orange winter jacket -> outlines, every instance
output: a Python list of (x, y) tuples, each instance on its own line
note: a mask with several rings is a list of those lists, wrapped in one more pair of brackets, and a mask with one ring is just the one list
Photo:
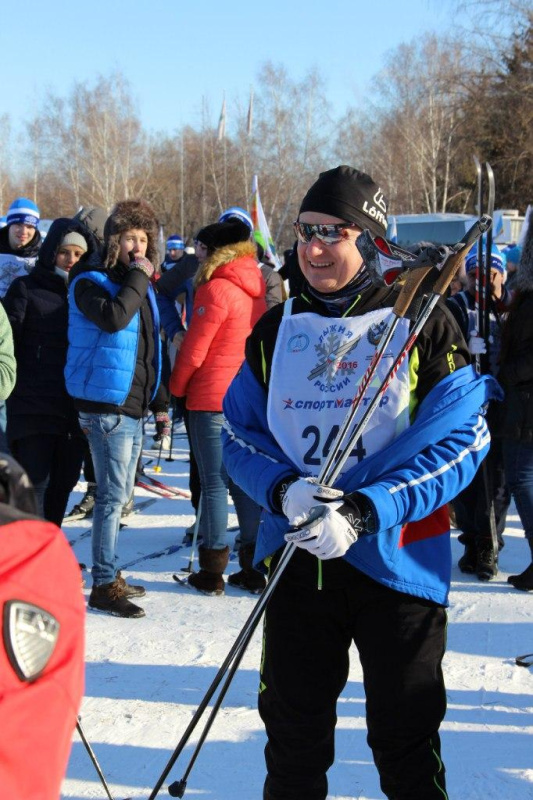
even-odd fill
[(249, 242), (242, 242), (217, 249), (200, 267), (195, 280), (196, 290), (192, 318), (174, 365), (170, 382), (170, 389), (173, 395), (186, 398), (186, 409), (198, 411), (221, 411), (223, 398), (230, 383), (238, 371), (244, 359), (245, 342), (254, 325), (266, 310), (265, 295), (266, 287), (255, 257), (255, 246)]

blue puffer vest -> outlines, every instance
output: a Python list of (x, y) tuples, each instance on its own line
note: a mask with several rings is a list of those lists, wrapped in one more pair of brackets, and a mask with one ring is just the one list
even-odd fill
[[(130, 392), (135, 371), (140, 321), (140, 312), (136, 313), (125, 328), (113, 333), (105, 332), (87, 318), (77, 307), (75, 299), (75, 288), (79, 279), (87, 279), (102, 286), (114, 298), (122, 286), (108, 279), (104, 272), (92, 271), (83, 273), (76, 277), (69, 286), (69, 344), (65, 369), (65, 379), (68, 392), (72, 397), (99, 403), (111, 404), (119, 406), (123, 405)], [(157, 362), (156, 367), (156, 380), (151, 399), (155, 396), (159, 384), (161, 368), (161, 356), (159, 330), (159, 316), (153, 288), (149, 286), (147, 294), (154, 324), (154, 338)]]

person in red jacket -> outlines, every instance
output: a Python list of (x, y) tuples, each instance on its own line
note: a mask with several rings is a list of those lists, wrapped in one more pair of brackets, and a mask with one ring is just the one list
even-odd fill
[(81, 591), (79, 566), (66, 538), (55, 524), (39, 519), (33, 488), (26, 474), (14, 459), (2, 453), (0, 457), (0, 597), (2, 634), (0, 640), (0, 795), (5, 800), (57, 800), (66, 770), (84, 687), (84, 636), (85, 606)]
[(258, 593), (264, 586), (264, 577), (251, 566), (260, 514), (260, 507), (228, 478), (222, 460), (221, 428), (223, 423), (222, 400), (230, 383), (238, 371), (244, 358), (245, 342), (254, 325), (266, 310), (264, 281), (257, 264), (255, 246), (250, 240), (249, 227), (237, 218), (207, 226), (198, 235), (209, 253), (195, 276), (195, 297), (192, 317), (174, 366), (170, 382), (170, 391), (177, 397), (185, 397), (189, 416), (191, 446), (199, 468), (201, 488), (200, 532), (203, 538), (199, 551), (200, 572), (191, 574), (188, 579), (189, 585), (206, 594), (219, 595), (224, 592), (225, 584), (222, 576), (228, 562), (229, 548), (227, 542), (228, 488), (232, 496), (239, 522), (241, 541), (239, 556), (241, 571), (229, 579), (230, 584)]

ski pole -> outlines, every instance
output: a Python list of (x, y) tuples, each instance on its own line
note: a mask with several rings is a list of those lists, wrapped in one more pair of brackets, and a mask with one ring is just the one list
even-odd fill
[[(209, 703), (234, 659), (241, 659), (258, 624), (265, 608), (296, 548), (294, 542), (285, 546), (275, 569), (260, 597), (201, 702), (176, 748), (154, 788), (148, 800), (155, 800), (164, 781), (186, 745)], [(488, 217), (484, 217), (475, 224), (460, 243), (456, 247), (458, 251), (449, 257), (438, 276), (434, 289), (435, 298), (427, 303), (419, 316), (424, 318), (420, 326), (416, 323), (403, 349), (399, 354), (383, 383), (376, 393), (379, 403), (379, 396), (387, 387), (399, 366), (415, 342), (417, 337), (439, 298), (446, 290), (460, 266), (464, 253), (491, 222)], [(323, 465), (317, 482), (332, 484), (334, 478), (327, 476), (326, 471), (336, 459), (339, 452), (338, 448), (331, 458)], [(412, 291), (414, 282), (405, 283), (400, 293), (403, 303), (408, 296), (413, 301), (418, 287), (423, 281), (425, 274)], [(349, 455), (353, 442), (360, 434), (361, 429), (358, 424), (356, 433), (350, 437), (350, 445), (346, 447), (339, 460), (343, 459), (341, 469)], [(182, 792), (173, 796), (183, 797), (186, 783), (185, 778), (172, 785), (174, 791)], [(320, 512), (311, 514), (302, 527), (307, 526), (320, 516)], [(207, 723), (208, 729), (211, 727), (214, 717), (212, 712)], [(229, 680), (221, 691), (227, 691)], [(195, 751), (192, 758), (196, 759), (199, 752)], [(231, 672), (232, 678), (236, 670), (232, 667)], [(371, 403), (373, 412), (377, 403)], [(365, 414), (366, 423), (371, 415)], [(410, 306), (406, 302), (405, 314)], [(186, 775), (190, 774), (190, 765)], [(215, 704), (218, 710), (220, 703)], [(206, 739), (203, 735), (202, 742)]]
[(165, 461), (169, 462), (173, 462), (174, 460), (172, 453), (173, 447), (174, 431), (176, 411), (174, 400), (172, 399), (171, 403), (172, 407), (172, 416), (170, 436), (169, 450), (169, 454)]
[(156, 465), (154, 466), (153, 470), (157, 473), (161, 472), (162, 467), (161, 469), (160, 463), (162, 454), (163, 440), (163, 435), (161, 435), (159, 447), (159, 451)]
[[(95, 768), (109, 800), (114, 800), (108, 785), (92, 747), (86, 737), (81, 725), (81, 717), (78, 715), (76, 726), (79, 735)], [(124, 800), (132, 800), (131, 798), (127, 798)]]
[(202, 505), (202, 494), (200, 494), (196, 516), (193, 528), (193, 536), (191, 546), (191, 552), (189, 561), (188, 566), (179, 571), (183, 572), (192, 573), (192, 569), (194, 558), (194, 554), (197, 542), (200, 522), (200, 518)]

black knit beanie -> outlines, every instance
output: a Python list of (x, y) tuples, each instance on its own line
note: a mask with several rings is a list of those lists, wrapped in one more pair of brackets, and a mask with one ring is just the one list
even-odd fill
[(368, 174), (346, 165), (342, 165), (322, 173), (306, 194), (302, 202), (299, 213), (311, 211), (327, 214), (355, 224), (362, 229), (369, 229), (373, 235), (383, 236), (387, 229), (387, 209), (386, 200), (381, 189)]
[(227, 221), (220, 223), (214, 223), (204, 227), (196, 234), (196, 239), (206, 246), (210, 252), (225, 246), (249, 240), (251, 233), (250, 228), (240, 220), (236, 218), (232, 218)]

